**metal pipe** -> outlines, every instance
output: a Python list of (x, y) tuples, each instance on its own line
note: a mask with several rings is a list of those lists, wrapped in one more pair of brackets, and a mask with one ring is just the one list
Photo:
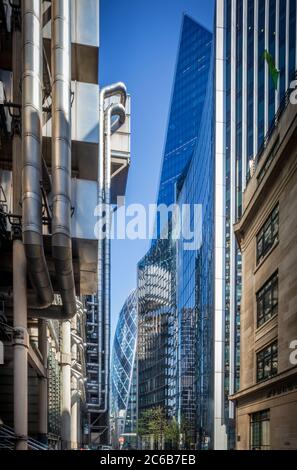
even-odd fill
[(23, 0), (22, 6), (23, 46), (22, 109), (22, 152), (23, 156), (22, 173), (23, 194), (22, 199), (22, 231), (30, 278), (36, 294), (33, 305), (37, 309), (44, 309), (49, 307), (52, 303), (54, 296), (43, 248), (42, 219), (42, 200), (40, 184), (42, 177), (41, 152), (42, 138), (42, 85), (41, 81), (42, 73), (42, 9), (40, 0)]
[[(92, 403), (88, 403), (88, 408), (90, 413), (104, 413), (108, 410), (109, 368), (110, 330), (110, 303), (109, 299), (110, 285), (110, 252), (109, 243), (105, 244), (101, 233), (98, 240), (98, 284), (97, 297), (98, 319), (98, 344), (88, 343), (88, 346), (95, 347), (98, 354), (98, 383), (90, 385), (98, 391), (98, 399), (97, 404)], [(110, 137), (125, 122), (125, 107), (127, 95), (126, 86), (120, 82), (104, 88), (100, 91), (99, 108), (99, 153), (98, 176), (98, 203), (103, 213), (108, 200), (110, 203), (110, 185), (111, 153), (109, 149), (109, 156), (106, 155), (105, 135), (109, 134), (109, 140), (107, 144), (110, 150)], [(105, 342), (105, 374), (105, 395), (103, 409), (101, 404), (102, 386), (102, 366), (103, 344), (103, 332), (102, 328), (103, 320), (104, 316)], [(121, 102), (108, 107), (110, 114), (108, 118), (109, 124), (109, 131), (105, 132), (106, 117), (105, 112), (105, 100), (113, 96), (119, 96)], [(112, 116), (118, 117), (111, 123)], [(104, 170), (108, 168), (107, 173)], [(106, 185), (106, 176), (108, 181)], [(89, 364), (93, 366), (97, 364)]]
[[(27, 319), (27, 272), (26, 257), (23, 242), (18, 239), (13, 239), (13, 328), (13, 355), (14, 359), (13, 376), (13, 403), (14, 431), (17, 437), (16, 444), (16, 450), (28, 450), (28, 342)], [(16, 125), (16, 121), (13, 120), (12, 156), (13, 158), (13, 212), (17, 215), (21, 215), (22, 182), (22, 165), (20, 165), (20, 158), (22, 154), (22, 144), (20, 128)], [(22, 45), (22, 35), (21, 31), (17, 26), (17, 22), (12, 17), (12, 58), (13, 80), (13, 101), (20, 104), (22, 100), (21, 96), (20, 85), (22, 74), (22, 61), (19, 56)], [(13, 10), (12, 15), (17, 14)]]
[(56, 276), (62, 299), (64, 319), (71, 319), (76, 313), (76, 301), (72, 258), (71, 221), (71, 51), (70, 0), (52, 0), (52, 75), (53, 79), (52, 88), (52, 178), (53, 198), (52, 202), (53, 210), (52, 233), (52, 252), (55, 264)]
[(14, 334), (14, 340), (13, 344), (14, 352), (14, 366), (13, 370), (14, 378), (14, 430), (17, 437), (16, 446), (16, 450), (27, 450), (28, 441), (28, 354), (29, 340), (27, 328), (27, 299), (26, 294), (27, 290), (26, 281), (27, 266), (25, 253), (23, 243), (19, 240), (14, 240), (13, 251), (13, 285), (16, 287), (13, 292), (14, 304), (14, 314), (13, 318)]
[[(104, 282), (105, 291), (104, 296), (104, 332), (105, 343), (104, 354), (105, 364), (104, 368), (105, 374), (105, 381), (104, 388), (105, 392), (104, 397), (104, 412), (108, 411), (109, 399), (109, 388), (110, 366), (110, 281), (110, 237), (112, 212), (112, 208), (110, 207), (111, 197), (111, 135), (115, 132), (124, 124), (126, 117), (125, 107), (121, 104), (111, 104), (106, 111), (106, 150), (105, 173), (105, 183), (104, 187), (105, 199), (105, 204), (107, 209), (106, 222), (106, 236), (104, 240), (105, 246), (104, 254), (105, 258), (104, 265), (104, 273), (105, 277)], [(113, 116), (117, 116), (117, 118), (112, 125)]]
[[(113, 96), (119, 95), (121, 104), (125, 107), (127, 94), (126, 86), (121, 81), (112, 85), (102, 88), (99, 99), (99, 153), (98, 176), (98, 205), (102, 207), (105, 201), (104, 188), (104, 162), (105, 158), (104, 145), (105, 141), (104, 137), (105, 133), (104, 131), (105, 123), (105, 110), (104, 108), (105, 100)], [(103, 307), (103, 288), (104, 278), (103, 274), (104, 270), (103, 249), (103, 241), (102, 237), (99, 237), (98, 244), (98, 289), (97, 293), (98, 307), (98, 373), (99, 380), (98, 387), (98, 406), (100, 409), (101, 387), (102, 361), (103, 340), (102, 333)], [(116, 121), (113, 125), (117, 126)]]

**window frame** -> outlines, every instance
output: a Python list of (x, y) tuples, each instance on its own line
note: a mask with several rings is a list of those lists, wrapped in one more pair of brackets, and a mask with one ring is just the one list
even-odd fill
[[(256, 320), (257, 328), (262, 327), (272, 319), (278, 315), (279, 299), (279, 274), (278, 269), (262, 286), (256, 293)], [(266, 302), (267, 300), (265, 295), (270, 294), (271, 296), (270, 300), (271, 304), (270, 308), (267, 307)], [(274, 295), (276, 289), (277, 297), (275, 302)], [(260, 313), (260, 308), (262, 308), (261, 316)]]
[[(277, 204), (268, 217), (257, 234), (256, 239), (256, 255), (257, 265), (259, 265), (265, 257), (278, 242), (279, 240), (279, 204)], [(259, 247), (261, 243), (261, 248)], [(277, 228), (277, 230), (274, 229)]]
[[(278, 374), (278, 341), (276, 340), (271, 343), (267, 345), (256, 353), (256, 382), (261, 383), (266, 381), (274, 377)], [(265, 363), (268, 363), (268, 359), (270, 364), (270, 370), (269, 375), (265, 376)], [(259, 363), (263, 362), (263, 366), (261, 368), (263, 372), (260, 378), (260, 368)], [(276, 351), (274, 355), (273, 349), (276, 345)], [(276, 360), (277, 364), (275, 368), (273, 364)], [(262, 359), (261, 360), (260, 355), (263, 355)], [(270, 355), (268, 353), (270, 349)], [(276, 358), (273, 356), (276, 355)]]
[[(271, 423), (270, 409), (266, 409), (250, 414), (250, 450), (257, 451), (270, 450), (271, 446), (270, 435), (270, 421)], [(263, 430), (262, 423), (269, 423), (269, 445), (263, 444), (262, 440), (263, 436)], [(259, 426), (259, 444), (257, 447), (253, 442), (256, 424), (260, 425)]]

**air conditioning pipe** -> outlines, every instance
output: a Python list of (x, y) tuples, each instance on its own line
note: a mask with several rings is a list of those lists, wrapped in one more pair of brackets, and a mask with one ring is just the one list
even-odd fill
[(42, 12), (40, 0), (24, 0), (22, 4), (23, 34), (23, 74), (22, 83), (23, 87), (22, 98), (22, 153), (23, 157), (22, 172), (22, 185), (23, 189), (22, 200), (22, 232), (30, 279), (37, 296), (29, 300), (33, 308), (40, 309), (46, 309), (53, 303), (54, 295), (44, 253), (42, 225), (42, 198), (40, 184), (42, 180), (41, 150), (42, 142), (42, 82), (41, 84), (43, 55), (42, 42)]
[[(99, 154), (98, 177), (98, 205), (110, 204), (110, 184), (111, 156), (110, 141), (111, 135), (119, 129), (125, 121), (126, 117), (125, 108), (127, 97), (127, 92), (125, 84), (119, 82), (103, 88), (100, 93), (99, 106)], [(110, 337), (110, 307), (109, 303), (110, 283), (110, 240), (105, 239), (105, 250), (104, 249), (103, 241), (99, 236), (98, 245), (98, 289), (97, 293), (98, 301), (98, 405), (90, 404), (89, 411), (96, 413), (105, 413), (108, 408), (108, 399), (109, 359)], [(102, 391), (102, 353), (103, 349), (102, 332), (102, 323), (104, 315), (105, 335), (105, 398), (104, 408), (102, 408), (100, 403)], [(120, 103), (110, 105), (105, 112), (105, 100), (114, 96), (120, 96)], [(112, 123), (112, 116), (118, 116)], [(103, 260), (103, 252), (105, 251), (104, 261)], [(104, 148), (107, 151), (105, 156)], [(107, 128), (105, 133), (105, 124)], [(106, 137), (106, 146), (105, 143), (105, 135)], [(102, 301), (104, 296), (104, 302)]]
[(42, 140), (42, 82), (41, 84), (43, 55), (42, 40), (42, 9), (40, 0), (23, 0), (23, 52), (24, 60), (23, 83), (23, 110), (22, 114), (23, 170), (22, 222), (23, 240), (28, 264), (29, 276), (36, 295), (27, 298), (33, 316), (37, 318), (64, 320), (72, 318), (76, 312), (76, 305), (74, 279), (72, 261), (71, 230), (71, 80), (70, 67), (71, 48), (70, 27), (70, 0), (52, 0), (52, 66), (53, 70), (52, 135), (52, 169), (53, 215), (52, 251), (55, 264), (57, 280), (63, 303), (63, 307), (53, 306), (50, 313), (44, 310), (52, 306), (54, 294), (44, 253), (42, 225), (42, 198), (40, 186), (42, 179), (42, 160), (41, 156)]
[[(104, 388), (105, 392), (104, 399), (105, 400), (104, 411), (107, 411), (109, 401), (108, 397), (110, 369), (110, 237), (112, 210), (110, 210), (107, 215), (106, 220), (106, 237), (104, 241), (105, 245), (105, 277), (104, 284), (105, 288), (104, 311), (105, 348), (105, 353), (104, 357), (105, 361), (105, 383)], [(105, 198), (105, 205), (109, 208), (111, 201), (111, 135), (114, 133), (124, 124), (126, 117), (125, 107), (121, 104), (114, 104), (109, 106), (106, 112), (106, 154), (105, 177), (105, 184), (104, 188)], [(118, 117), (112, 125), (112, 116), (116, 116)]]
[[(108, 153), (107, 147), (109, 143), (109, 152), (110, 150), (110, 138), (111, 134), (117, 131), (120, 126), (125, 122), (125, 108), (127, 96), (126, 86), (121, 81), (112, 85), (103, 88), (100, 93), (99, 106), (99, 154), (98, 177), (98, 205), (106, 204), (106, 190), (108, 185), (110, 189), (110, 183), (106, 185), (106, 172), (105, 168), (109, 167), (109, 176), (110, 174), (110, 167), (111, 157)], [(107, 292), (103, 293), (103, 286), (109, 290), (109, 286), (106, 286), (105, 280), (107, 276), (102, 274), (104, 270), (103, 251), (103, 241), (99, 236), (98, 245), (98, 370), (98, 375), (99, 379), (98, 388), (98, 410), (103, 413), (107, 411), (107, 392), (105, 395), (105, 404), (104, 409), (101, 408), (100, 403), (102, 387), (102, 380), (101, 376), (102, 370), (102, 352), (103, 348), (102, 333), (102, 326), (103, 314), (105, 319), (105, 324), (110, 325), (109, 313), (109, 301), (106, 306), (102, 301), (104, 296), (105, 301)], [(107, 120), (107, 125), (110, 129), (106, 143), (106, 159), (104, 150), (105, 148), (105, 108), (104, 110), (105, 100), (114, 96), (120, 96), (120, 103), (112, 106), (114, 106), (114, 111), (122, 107), (119, 114), (112, 112), (110, 106), (106, 112), (111, 114)], [(109, 352), (105, 346), (105, 360), (107, 359), (109, 365)], [(114, 114), (118, 116), (112, 124), (111, 119)], [(109, 265), (110, 261), (108, 259), (108, 269), (110, 273)], [(106, 252), (104, 258), (106, 263)], [(110, 199), (110, 190), (109, 192), (109, 201)], [(108, 338), (111, 335), (109, 331)], [(109, 251), (107, 247), (108, 253), (109, 257)]]
[(53, 79), (52, 88), (52, 185), (53, 197), (52, 204), (53, 208), (52, 235), (52, 253), (54, 260), (57, 281), (63, 304), (63, 320), (72, 318), (77, 311), (72, 257), (71, 222), (71, 45), (70, 0), (52, 0), (52, 75)]

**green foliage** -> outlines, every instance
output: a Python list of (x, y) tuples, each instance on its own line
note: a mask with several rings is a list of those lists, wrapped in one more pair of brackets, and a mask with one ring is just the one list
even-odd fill
[(178, 449), (179, 445), (180, 428), (178, 422), (174, 419), (167, 419), (164, 409), (161, 407), (156, 407), (144, 411), (139, 418), (138, 423), (138, 435), (141, 437), (152, 436), (154, 440), (154, 449), (160, 449), (164, 447), (164, 446), (168, 446), (172, 449)]

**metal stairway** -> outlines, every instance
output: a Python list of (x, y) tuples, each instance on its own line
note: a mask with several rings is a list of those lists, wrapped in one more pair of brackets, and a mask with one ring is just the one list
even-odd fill
[[(15, 450), (15, 448), (16, 434), (14, 433), (13, 429), (3, 424), (0, 424), (0, 450)], [(33, 439), (29, 438), (28, 439), (28, 449), (31, 450), (41, 451), (42, 450), (48, 450), (48, 447)]]

